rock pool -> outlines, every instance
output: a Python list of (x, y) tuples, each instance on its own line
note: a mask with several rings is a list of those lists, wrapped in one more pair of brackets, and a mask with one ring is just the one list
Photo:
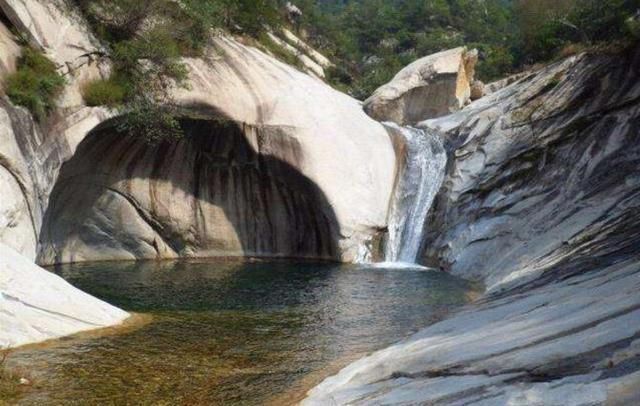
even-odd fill
[(11, 366), (26, 371), (34, 382), (20, 399), (21, 404), (283, 404), (295, 402), (312, 386), (353, 359), (396, 342), (418, 329), (436, 321), (467, 301), (473, 289), (468, 283), (436, 271), (375, 268), (370, 266), (299, 262), (220, 262), (202, 261), (150, 262), (113, 262), (64, 265), (53, 270), (79, 288), (126, 310), (144, 316), (149, 321), (114, 333), (81, 335), (15, 351), (11, 356)]

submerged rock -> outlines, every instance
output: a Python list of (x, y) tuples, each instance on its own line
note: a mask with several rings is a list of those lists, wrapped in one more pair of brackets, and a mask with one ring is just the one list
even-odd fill
[(81, 331), (118, 324), (127, 318), (129, 314), (119, 309), (78, 290), (58, 276), (37, 266), (14, 250), (0, 243), (0, 327), (0, 348), (12, 347), (59, 337)]
[(469, 51), (465, 48), (461, 47), (420, 58), (404, 68), (388, 83), (377, 89), (364, 103), (364, 109), (370, 116), (380, 121), (390, 121), (402, 125), (414, 124), (425, 119), (443, 116), (458, 110), (468, 103), (471, 95), (470, 85), (473, 81), (478, 54), (476, 50)]

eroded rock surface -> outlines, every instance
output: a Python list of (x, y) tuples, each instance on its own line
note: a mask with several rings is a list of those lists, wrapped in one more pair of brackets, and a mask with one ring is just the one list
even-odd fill
[(425, 119), (438, 117), (449, 114), (460, 109), (469, 102), (471, 94), (471, 85), (475, 72), (475, 64), (477, 60), (477, 51), (468, 51), (465, 47), (461, 47), (421, 58), (404, 68), (388, 83), (377, 89), (364, 103), (364, 109), (370, 116), (380, 121), (389, 121), (404, 125), (414, 124)]
[[(0, 102), (0, 241), (31, 261), (39, 256), (42, 263), (104, 259), (171, 258), (179, 256), (239, 255), (307, 257), (350, 261), (364, 242), (383, 230), (396, 169), (394, 148), (383, 126), (362, 112), (359, 102), (253, 48), (229, 38), (218, 38), (205, 58), (185, 60), (190, 69), (191, 89), (176, 93), (176, 98), (204, 121), (192, 124), (185, 140), (151, 146), (106, 130), (102, 125), (114, 115), (106, 109), (86, 107), (80, 93), (85, 82), (108, 76), (110, 63), (100, 56), (103, 50), (75, 12), (65, 1), (0, 0), (0, 79), (14, 70), (20, 48), (10, 29), (18, 30), (36, 47), (42, 50), (57, 66), (68, 82), (57, 104), (59, 108), (45, 122), (37, 123), (25, 109), (12, 105), (4, 95)], [(23, 324), (33, 316), (28, 305), (5, 310), (5, 300), (0, 308), (2, 327), (0, 345), (18, 345), (84, 329), (119, 322), (119, 318), (96, 320), (81, 318), (75, 324), (54, 313), (40, 312), (39, 325)], [(13, 285), (0, 285), (2, 295), (14, 286), (25, 286), (25, 303), (41, 288), (46, 296), (46, 286), (21, 278)], [(233, 130), (224, 131), (201, 123), (221, 118), (233, 122)], [(98, 315), (103, 311), (92, 306), (89, 297), (67, 302)], [(13, 280), (13, 269), (0, 267), (0, 281)], [(307, 49), (303, 51), (321, 67), (329, 62)], [(45, 275), (41, 282), (54, 289), (60, 282)], [(67, 303), (65, 288), (60, 288), (59, 303)], [(2, 253), (0, 260), (17, 261), (16, 256)]]
[(397, 344), (354, 363), (312, 390), (304, 404), (336, 404), (563, 405), (632, 404), (640, 402), (640, 171), (640, 49), (624, 56), (580, 55), (531, 74), (453, 115), (420, 124), (442, 132), (451, 154), (446, 179), (431, 213), (424, 262), (485, 283), (489, 293), (477, 304)]
[(256, 127), (231, 121), (185, 119), (182, 123), (185, 134), (183, 139), (151, 145), (142, 140), (119, 134), (108, 124), (90, 134), (79, 147), (73, 158), (64, 165), (51, 196), (41, 236), (40, 264), (121, 259), (229, 256), (288, 257), (338, 260), (341, 256), (338, 247), (340, 229), (331, 206), (318, 186), (298, 170), (304, 157), (297, 140), (280, 127)]
[[(363, 243), (379, 233), (384, 227), (395, 174), (395, 156), (392, 144), (383, 126), (364, 114), (358, 102), (323, 83), (253, 48), (245, 46), (230, 38), (218, 38), (204, 59), (186, 59), (190, 72), (191, 89), (177, 91), (176, 98), (187, 107), (212, 118), (222, 116), (237, 122), (271, 130), (262, 132), (262, 144), (274, 146), (270, 153), (279, 158), (290, 150), (276, 151), (282, 139), (289, 138), (298, 151), (298, 159), (286, 162), (322, 191), (339, 233), (330, 233), (335, 250), (323, 251), (322, 256), (347, 261), (352, 260)], [(84, 82), (108, 74), (109, 65), (96, 56), (102, 50), (78, 18), (61, 0), (44, 3), (31, 0), (0, 0), (0, 7), (16, 29), (20, 29), (58, 65), (69, 81), (59, 102), (60, 108), (47, 123), (35, 123), (24, 109), (13, 106), (5, 98), (0, 108), (0, 162), (7, 173), (2, 180), (13, 191), (9, 197), (0, 201), (0, 239), (31, 258), (45, 247), (39, 243), (43, 216), (49, 205), (49, 196), (56, 182), (61, 165), (70, 159), (90, 131), (111, 116), (106, 109), (85, 107), (79, 93)], [(235, 230), (228, 234), (228, 241), (207, 252), (228, 255), (240, 255), (238, 233), (247, 231)], [(160, 257), (172, 257), (201, 251), (181, 248), (160, 249)], [(143, 235), (152, 227), (142, 216), (130, 224), (138, 224)], [(51, 253), (48, 237), (43, 239), (49, 251), (40, 256), (43, 260), (60, 257)], [(79, 252), (73, 257), (89, 259), (106, 256)], [(131, 258), (131, 250), (123, 250), (116, 257)], [(266, 250), (249, 248), (245, 254), (266, 253)], [(2, 55), (3, 64), (11, 67), (11, 57)], [(16, 46), (8, 33), (1, 39)], [(172, 220), (193, 224), (190, 218)], [(146, 258), (151, 255), (146, 251), (135, 258)], [(291, 249), (272, 253), (292, 253)], [(79, 238), (69, 235), (70, 241)], [(18, 231), (21, 237), (13, 239)]]
[(281, 132), (295, 139), (301, 154), (297, 169), (320, 188), (331, 206), (340, 227), (339, 247), (344, 261), (353, 261), (360, 246), (386, 226), (386, 218), (396, 172), (396, 160), (393, 145), (384, 127), (363, 113), (359, 102), (319, 81), (250, 47), (244, 46), (229, 38), (217, 38), (215, 47), (206, 58), (186, 60), (191, 73), (192, 89), (178, 93), (178, 98), (184, 105), (211, 107), (232, 120), (258, 126), (279, 127)]
[(432, 220), (427, 231), (425, 262), (445, 268), (456, 275), (485, 282), (490, 292), (535, 280), (557, 277), (557, 268), (567, 269), (563, 273), (580, 272), (592, 265), (614, 260), (624, 253), (636, 255), (640, 240), (638, 208), (640, 192), (640, 146), (637, 141), (640, 127), (640, 86), (638, 82), (639, 54), (624, 57), (580, 56), (571, 58), (527, 77), (449, 117), (425, 122), (424, 126), (444, 132), (453, 155), (447, 178), (432, 211)]

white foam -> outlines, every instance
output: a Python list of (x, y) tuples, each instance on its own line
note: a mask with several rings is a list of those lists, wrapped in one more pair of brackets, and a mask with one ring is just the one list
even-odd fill
[(412, 270), (420, 270), (425, 271), (429, 270), (434, 270), (434, 269), (414, 263), (406, 262), (381, 262), (377, 263), (368, 264), (375, 268), (393, 269)]

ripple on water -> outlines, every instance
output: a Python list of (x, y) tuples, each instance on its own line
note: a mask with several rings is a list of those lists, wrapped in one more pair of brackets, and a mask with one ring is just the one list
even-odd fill
[(150, 316), (151, 320), (134, 329), (126, 329), (117, 334), (62, 339), (42, 348), (26, 348), (13, 354), (12, 365), (28, 369), (35, 383), (21, 400), (25, 404), (262, 404), (272, 398), (291, 399), (296, 397), (282, 397), (283, 392), (301, 394), (320, 379), (324, 370), (333, 372), (356, 356), (382, 348), (437, 320), (467, 300), (470, 285), (441, 272), (417, 272), (349, 265), (279, 262), (224, 263), (182, 262), (99, 263), (68, 265), (58, 268), (57, 272), (77, 287), (126, 310)]

